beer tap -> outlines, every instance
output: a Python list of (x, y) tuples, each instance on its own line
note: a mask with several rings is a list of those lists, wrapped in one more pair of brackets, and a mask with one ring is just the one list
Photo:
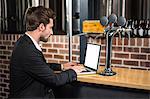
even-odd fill
[(105, 30), (107, 30), (106, 33), (106, 39), (107, 43), (106, 48), (106, 63), (104, 71), (101, 72), (100, 75), (107, 76), (111, 76), (116, 74), (117, 73), (113, 71), (111, 67), (111, 56), (112, 52), (111, 54), (112, 50), (112, 41), (115, 35), (117, 34), (121, 35), (122, 31), (123, 32), (127, 33), (127, 35), (131, 35), (128, 33), (132, 30), (131, 29), (123, 28), (121, 27), (125, 25), (126, 21), (127, 20), (123, 17), (121, 15), (118, 19), (117, 24), (119, 27), (108, 27), (110, 28)]

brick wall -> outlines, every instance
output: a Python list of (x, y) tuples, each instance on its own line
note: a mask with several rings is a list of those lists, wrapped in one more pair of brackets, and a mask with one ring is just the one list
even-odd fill
[[(41, 46), (43, 51), (43, 53), (47, 61), (47, 62), (51, 63), (52, 62), (59, 63), (63, 63), (68, 62), (69, 58), (68, 38), (67, 36), (52, 36), (48, 39), (50, 40), (46, 43), (41, 42)], [(78, 62), (80, 61), (79, 58), (80, 55), (79, 52), (80, 54), (79, 49), (79, 37), (73, 37), (72, 48), (73, 49), (72, 52), (72, 59), (74, 62)]]
[[(112, 50), (112, 56), (111, 58), (112, 66), (122, 67), (133, 68), (144, 69), (149, 70), (150, 68), (150, 38), (129, 38), (131, 39), (125, 38), (119, 38), (117, 37), (113, 39)], [(106, 39), (104, 38), (99, 39), (95, 40), (91, 37), (88, 37), (88, 42), (90, 43), (94, 43), (101, 44), (102, 50), (101, 49), (100, 65), (105, 65), (106, 46), (105, 43), (106, 43)]]
[[(115, 66), (131, 68), (139, 68), (141, 69), (150, 70), (150, 38), (132, 38), (129, 40), (126, 38), (121, 39), (117, 38), (114, 38), (113, 42), (112, 53), (112, 65)], [(4, 99), (8, 97), (9, 93), (9, 61), (13, 47), (13, 46), (16, 41), (20, 36), (21, 35), (5, 34), (0, 34), (0, 99)], [(56, 36), (51, 36), (48, 42), (46, 43), (42, 43), (41, 41), (41, 45), (43, 52), (43, 53), (47, 61), (47, 62), (51, 62), (62, 63), (67, 62), (69, 57), (68, 54), (68, 38), (67, 36), (59, 35), (54, 35)], [(103, 38), (94, 40), (93, 38), (88, 37), (88, 42), (92, 43), (91, 42), (99, 44), (102, 46), (100, 61), (101, 66), (102, 65), (105, 65), (105, 39)], [(72, 44), (73, 52), (73, 60), (74, 62), (78, 62), (80, 61), (79, 56), (80, 56), (79, 47), (79, 38), (80, 37), (77, 36), (73, 37), (73, 46)]]
[(0, 99), (4, 99), (8, 97), (9, 91), (9, 64), (8, 66), (10, 57), (13, 47), (14, 43), (15, 43), (16, 39), (18, 39), (19, 35), (4, 35), (0, 34)]

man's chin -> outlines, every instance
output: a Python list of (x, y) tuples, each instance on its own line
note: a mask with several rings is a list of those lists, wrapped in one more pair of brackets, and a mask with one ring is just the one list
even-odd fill
[(41, 36), (40, 41), (47, 42), (48, 42), (48, 38), (42, 38)]

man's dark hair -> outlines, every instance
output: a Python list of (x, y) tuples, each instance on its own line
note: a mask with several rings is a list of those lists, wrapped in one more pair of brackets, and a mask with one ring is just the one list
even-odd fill
[(36, 29), (37, 29), (37, 28), (42, 22), (44, 25), (45, 26), (51, 21), (49, 20), (50, 18), (55, 19), (56, 18), (55, 14), (52, 9), (43, 7), (44, 6), (39, 6), (37, 7), (32, 7), (27, 10), (25, 21), (26, 21), (26, 30), (28, 31), (32, 31)]

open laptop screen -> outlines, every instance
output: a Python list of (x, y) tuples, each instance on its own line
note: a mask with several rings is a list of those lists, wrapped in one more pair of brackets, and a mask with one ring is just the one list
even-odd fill
[(86, 50), (85, 59), (84, 65), (89, 68), (96, 70), (98, 69), (99, 61), (101, 46), (100, 45), (88, 43), (87, 46)]

